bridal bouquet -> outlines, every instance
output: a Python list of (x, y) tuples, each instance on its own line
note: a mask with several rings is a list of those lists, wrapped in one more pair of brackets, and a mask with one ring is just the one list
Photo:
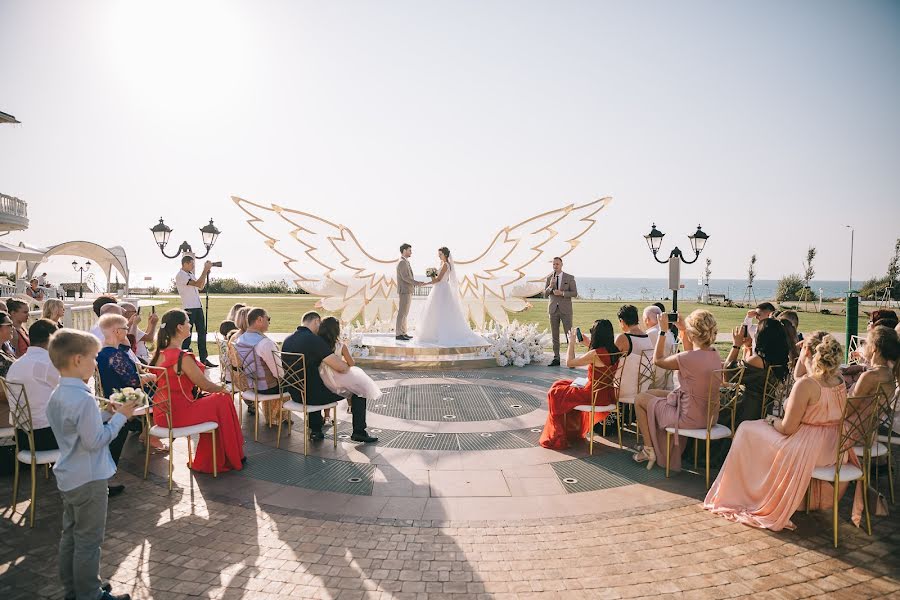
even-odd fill
[(149, 398), (145, 392), (139, 388), (126, 387), (119, 390), (114, 390), (108, 399), (111, 401), (121, 403), (126, 403), (130, 402), (137, 406), (142, 406), (149, 403)]
[(507, 325), (495, 324), (484, 332), (483, 337), (491, 344), (488, 348), (482, 351), (482, 356), (492, 356), (496, 359), (498, 366), (512, 366), (523, 367), (528, 364), (542, 364), (546, 362), (546, 356), (543, 349), (552, 341), (549, 335), (544, 331), (539, 331), (536, 324), (520, 324), (517, 320)]
[(361, 326), (357, 323), (353, 325), (349, 325), (344, 328), (341, 335), (342, 341), (347, 347), (350, 354), (353, 358), (365, 358), (369, 356), (370, 351), (369, 347), (363, 344), (363, 334), (366, 333), (378, 332), (380, 322), (376, 322), (376, 331), (371, 331), (366, 328)]
[(426, 269), (425, 273), (427, 277), (432, 278), (436, 277), (438, 273), (437, 269), (433, 267)]

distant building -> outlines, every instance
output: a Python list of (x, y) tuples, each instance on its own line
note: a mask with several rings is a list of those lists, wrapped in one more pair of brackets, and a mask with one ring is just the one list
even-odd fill
[[(0, 236), (5, 235), (12, 231), (19, 231), (26, 230), (29, 224), (27, 212), (27, 203), (21, 199), (0, 193)], [(17, 124), (21, 123), (14, 116), (0, 111), (0, 123)]]

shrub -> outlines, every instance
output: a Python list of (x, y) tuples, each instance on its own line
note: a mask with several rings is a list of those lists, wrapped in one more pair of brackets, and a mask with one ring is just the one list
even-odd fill
[[(890, 284), (890, 279), (886, 276), (879, 278), (872, 278), (865, 282), (860, 289), (860, 297), (864, 299), (873, 300), (881, 298), (885, 290)], [(891, 297), (896, 300), (900, 298), (900, 285), (895, 285), (892, 290)]]
[[(776, 301), (780, 302), (789, 301), (800, 301), (804, 300), (804, 281), (798, 274), (791, 274), (782, 277), (778, 283), (776, 294)], [(807, 300), (814, 301), (818, 299), (814, 291), (810, 289), (806, 298)]]
[[(300, 288), (283, 280), (276, 280), (264, 282), (258, 282), (251, 284), (244, 284), (234, 278), (215, 278), (209, 284), (209, 294), (216, 294), (305, 294), (306, 292)], [(178, 293), (173, 280), (169, 293)]]

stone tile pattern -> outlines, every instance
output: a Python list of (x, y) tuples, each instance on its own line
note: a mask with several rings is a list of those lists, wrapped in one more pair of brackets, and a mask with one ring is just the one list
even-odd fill
[[(846, 523), (847, 507), (842, 511), (840, 548), (831, 548), (830, 512), (797, 516), (798, 531), (771, 533), (735, 524), (701, 510), (695, 498), (596, 516), (520, 521), (464, 522), (408, 521), (349, 517), (335, 519), (297, 509), (278, 509), (250, 500), (241, 504), (201, 492), (197, 485), (168, 493), (160, 477), (145, 482), (127, 472), (120, 476), (129, 489), (110, 503), (102, 570), (119, 592), (128, 591), (135, 599), (180, 600), (186, 598), (246, 599), (329, 598), (345, 599), (536, 598), (823, 598), (850, 599), (900, 597), (898, 550), (900, 518), (876, 518), (872, 537)], [(41, 481), (36, 527), (31, 531), (23, 517), (28, 502), (21, 502), (15, 515), (7, 508), (0, 523), (0, 599), (63, 598), (56, 574), (56, 552), (60, 519), (58, 498), (51, 481)], [(9, 497), (11, 481), (3, 479), (0, 492)]]

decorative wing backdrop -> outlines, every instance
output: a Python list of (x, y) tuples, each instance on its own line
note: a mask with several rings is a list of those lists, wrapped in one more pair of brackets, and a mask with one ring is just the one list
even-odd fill
[[(283, 259), (298, 285), (311, 294), (321, 296), (320, 306), (326, 310), (340, 313), (342, 321), (351, 322), (361, 314), (366, 325), (378, 320), (391, 321), (396, 313), (398, 298), (396, 286), (396, 258), (385, 260), (374, 257), (362, 248), (350, 229), (312, 214), (271, 204), (267, 206), (233, 196), (233, 200), (249, 217), (248, 224), (264, 237), (264, 243)], [(519, 312), (527, 307), (526, 299), (542, 291), (550, 257), (568, 255), (594, 224), (596, 215), (612, 201), (609, 196), (581, 205), (568, 205), (530, 218), (516, 225), (503, 228), (493, 238), (482, 253), (470, 260), (455, 260), (461, 297), (472, 322), (481, 330), (487, 318), (502, 324), (508, 323), (508, 312)]]

